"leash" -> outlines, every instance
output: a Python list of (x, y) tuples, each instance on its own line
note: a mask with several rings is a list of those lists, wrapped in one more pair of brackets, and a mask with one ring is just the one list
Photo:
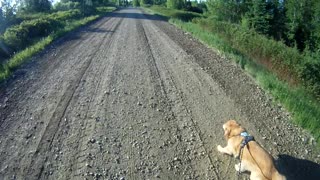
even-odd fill
[(254, 141), (254, 137), (250, 135), (246, 132), (243, 132), (239, 135), (243, 137), (244, 137), (243, 141), (241, 142), (239, 154), (238, 156), (240, 161), (239, 166), (239, 170), (237, 174), (237, 179), (239, 179), (241, 174), (241, 168), (242, 160), (243, 150), (246, 145), (251, 141)]
[[(237, 179), (239, 180), (241, 173), (241, 166), (243, 151), (244, 147), (251, 141), (254, 141), (254, 137), (250, 135), (246, 132), (243, 132), (239, 135), (243, 137), (244, 137), (243, 141), (241, 142), (239, 154), (240, 163), (239, 164), (239, 170), (237, 174)], [(259, 165), (256, 161), (254, 157), (252, 155), (249, 149), (249, 148), (248, 146), (248, 151), (260, 170), (263, 176), (267, 179), (270, 179), (268, 178), (267, 178), (259, 166)]]
[(240, 161), (239, 166), (239, 170), (237, 174), (238, 180), (241, 174), (241, 158), (243, 154), (243, 148), (244, 147), (240, 148), (239, 157)]

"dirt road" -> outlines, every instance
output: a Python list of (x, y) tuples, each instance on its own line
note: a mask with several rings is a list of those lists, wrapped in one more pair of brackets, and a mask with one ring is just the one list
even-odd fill
[(272, 99), (267, 95), (238, 67), (189, 36), (156, 16), (144, 14), (138, 9), (129, 8), (115, 12), (57, 42), (45, 52), (37, 56), (29, 63), (17, 71), (14, 78), (2, 85), (0, 96), (0, 179), (219, 179), (223, 180), (236, 178), (234, 167), (237, 160), (217, 152), (216, 145), (226, 145), (223, 137), (222, 124), (229, 119), (237, 119), (277, 160), (281, 172), (295, 180), (318, 172), (320, 157), (311, 136), (290, 123), (290, 115), (278, 106), (272, 105)]

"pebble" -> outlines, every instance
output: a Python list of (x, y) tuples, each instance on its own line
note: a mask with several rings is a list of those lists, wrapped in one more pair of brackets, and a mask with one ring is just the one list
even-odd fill
[(87, 162), (86, 164), (86, 167), (91, 168), (91, 164), (90, 166)]
[(91, 143), (95, 143), (97, 141), (93, 138), (92, 138), (88, 141)]

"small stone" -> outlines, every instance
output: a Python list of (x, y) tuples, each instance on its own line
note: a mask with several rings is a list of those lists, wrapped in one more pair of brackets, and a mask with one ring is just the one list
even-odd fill
[(88, 141), (91, 143), (95, 143), (97, 141), (93, 138), (92, 138)]
[(86, 167), (91, 168), (91, 164), (90, 166), (87, 162), (86, 164)]
[(32, 137), (32, 134), (27, 134), (25, 137), (25, 139), (28, 139)]

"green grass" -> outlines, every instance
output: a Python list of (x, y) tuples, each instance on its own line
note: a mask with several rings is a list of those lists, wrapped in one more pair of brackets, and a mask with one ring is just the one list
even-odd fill
[[(194, 18), (198, 18), (203, 17), (203, 15), (198, 13), (193, 12), (189, 12), (181, 10), (169, 9), (162, 6), (159, 6), (155, 5), (148, 8), (149, 9), (153, 12), (155, 12), (160, 15), (167, 17), (179, 19), (183, 21), (190, 21)], [(146, 7), (145, 9), (147, 9)]]
[(205, 29), (198, 24), (191, 22), (185, 22), (176, 18), (170, 18), (162, 9), (159, 13), (156, 8), (150, 8), (153, 12), (168, 16), (169, 22), (182, 29), (185, 31), (189, 32), (196, 38), (218, 51), (218, 53), (223, 54), (237, 63), (251, 75), (261, 87), (271, 94), (274, 97), (275, 103), (281, 103), (291, 114), (294, 122), (311, 133), (317, 141), (317, 146), (320, 147), (320, 104), (307, 90), (300, 85), (293, 87), (284, 81), (281, 80), (275, 75), (255, 60), (250, 58), (233, 47), (228, 41), (216, 34)]
[(101, 16), (105, 14), (106, 12), (110, 12), (116, 9), (117, 8), (111, 7), (107, 7), (105, 8), (100, 8), (99, 12), (97, 13), (100, 15), (94, 15), (82, 18), (83, 19), (76, 20), (72, 20), (67, 23), (67, 25), (55, 32), (44, 38), (43, 38), (34, 44), (17, 53), (10, 58), (6, 63), (1, 65), (0, 70), (0, 82), (8, 78), (14, 71), (16, 69), (31, 58), (31, 57), (40, 52), (43, 50), (56, 39), (60, 37), (61, 37), (67, 33), (76, 29), (84, 25), (97, 19)]

